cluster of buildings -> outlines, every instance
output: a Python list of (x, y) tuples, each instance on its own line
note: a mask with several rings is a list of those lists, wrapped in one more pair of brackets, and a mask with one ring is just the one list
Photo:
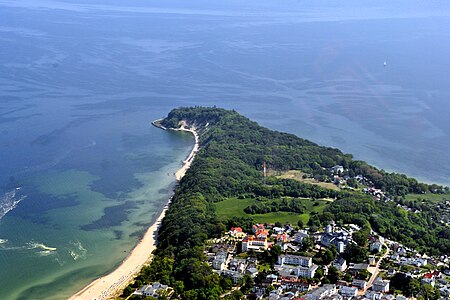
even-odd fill
[[(400, 244), (375, 235), (370, 236), (368, 242), (368, 250), (380, 253), (376, 257), (372, 256), (367, 263), (352, 263), (345, 260), (341, 255), (349, 243), (353, 243), (352, 234), (361, 229), (355, 225), (336, 226), (332, 221), (321, 233), (311, 233), (307, 230), (293, 230), (291, 226), (278, 227), (270, 225), (254, 224), (251, 233), (246, 233), (239, 227), (232, 228), (226, 235), (219, 239), (211, 240), (206, 254), (209, 263), (215, 272), (231, 279), (232, 283), (238, 287), (245, 274), (257, 281), (248, 295), (249, 299), (287, 300), (352, 299), (389, 300), (404, 300), (408, 298), (400, 295), (392, 295), (390, 278), (398, 273), (420, 279), (421, 284), (428, 284), (439, 289), (443, 299), (450, 299), (450, 284), (445, 278), (450, 275), (449, 256), (435, 258), (422, 255)], [(275, 245), (279, 245), (282, 251), (273, 267), (261, 274), (261, 264), (254, 253), (270, 249)], [(144, 297), (158, 297), (162, 294), (174, 297), (172, 288), (156, 282), (151, 285), (147, 285), (137, 290), (134, 295)], [(336, 258), (330, 264), (321, 264), (313, 256), (331, 245), (335, 246), (338, 252)], [(336, 268), (341, 275), (339, 280), (330, 284), (320, 281), (322, 274), (326, 277), (331, 267)], [(313, 238), (316, 244), (306, 252), (300, 252), (301, 245), (305, 238)], [(383, 269), (380, 264), (380, 257), (383, 257), (384, 265), (389, 266)], [(361, 279), (362, 273), (370, 275)], [(446, 268), (443, 273), (437, 270)], [(409, 270), (406, 274), (404, 265)], [(317, 275), (320, 269), (321, 274)]]
[[(443, 278), (443, 274), (437, 271), (428, 272), (424, 267), (430, 268), (430, 264), (436, 267), (444, 265), (448, 266), (448, 257), (432, 258), (419, 254), (408, 248), (376, 235), (370, 235), (368, 242), (368, 250), (374, 253), (380, 253), (376, 256), (371, 256), (367, 262), (357, 264), (346, 261), (341, 255), (349, 244), (354, 242), (351, 235), (362, 228), (352, 224), (338, 226), (333, 221), (319, 233), (312, 233), (307, 230), (293, 230), (291, 226), (281, 227), (259, 224), (253, 225), (251, 233), (247, 234), (239, 227), (233, 228), (220, 240), (212, 247), (213, 253), (209, 252), (210, 262), (214, 270), (222, 275), (231, 277), (234, 284), (238, 284), (246, 273), (255, 279), (259, 272), (259, 263), (253, 255), (241, 256), (244, 252), (252, 253), (269, 249), (275, 245), (280, 245), (282, 253), (268, 275), (264, 274), (264, 278), (254, 286), (251, 293), (252, 299), (286, 300), (309, 299), (377, 299), (401, 300), (406, 298), (402, 296), (394, 296), (391, 292), (391, 283), (389, 279), (398, 272), (403, 265), (407, 265), (415, 269), (407, 276), (413, 276), (421, 279), (422, 284), (438, 285), (442, 295), (450, 298), (450, 285)], [(338, 253), (336, 258), (331, 263), (326, 265), (315, 263), (314, 254), (332, 245), (335, 246)], [(316, 275), (319, 270), (326, 276), (330, 267), (335, 267), (341, 274), (340, 278), (346, 278), (331, 284), (321, 284)], [(308, 253), (300, 255), (301, 245), (305, 238), (313, 238), (315, 242), (313, 249)], [(380, 266), (381, 252), (385, 261), (394, 266), (384, 270)], [(220, 242), (231, 239), (237, 242), (220, 246)], [(359, 277), (361, 273), (370, 274), (365, 278)], [(236, 248), (240, 241), (241, 249)]]

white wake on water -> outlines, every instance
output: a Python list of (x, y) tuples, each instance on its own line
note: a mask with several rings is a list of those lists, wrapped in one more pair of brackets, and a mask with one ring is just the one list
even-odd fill
[(26, 242), (26, 247), (29, 251), (30, 250), (36, 249), (41, 250), (37, 252), (38, 255), (43, 256), (47, 256), (52, 255), (56, 253), (57, 248), (53, 247), (47, 246), (45, 244), (32, 241), (27, 243)]
[(42, 249), (44, 251), (55, 251), (58, 249), (54, 247), (50, 247), (38, 242), (37, 242), (32, 241), (27, 243), (28, 249)]

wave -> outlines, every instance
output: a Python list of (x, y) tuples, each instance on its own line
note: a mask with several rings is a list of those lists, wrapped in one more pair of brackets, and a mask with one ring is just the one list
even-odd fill
[(27, 197), (24, 195), (19, 195), (20, 188), (17, 188), (13, 190), (5, 193), (4, 195), (0, 196), (0, 219), (1, 219), (9, 212), (15, 208), (16, 208), (19, 203)]

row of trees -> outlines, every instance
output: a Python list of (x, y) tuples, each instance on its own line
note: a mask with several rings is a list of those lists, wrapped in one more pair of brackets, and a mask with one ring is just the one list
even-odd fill
[(306, 206), (302, 202), (302, 200), (298, 199), (293, 199), (289, 200), (285, 199), (280, 200), (282, 201), (262, 201), (258, 203), (248, 206), (243, 210), (248, 214), (262, 214), (272, 212), (284, 211), (287, 212), (294, 212), (298, 214), (303, 214), (306, 210)]

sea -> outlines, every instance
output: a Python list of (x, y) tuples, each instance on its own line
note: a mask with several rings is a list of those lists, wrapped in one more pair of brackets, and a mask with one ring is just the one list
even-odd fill
[(340, 149), (385, 170), (404, 173), (424, 181), (450, 185), (450, 6), (448, 1), (392, 0), (245, 0), (208, 1), (204, 0), (0, 0), (0, 299), (65, 299), (96, 278), (110, 271), (127, 256), (171, 195), (175, 182), (174, 174), (195, 143), (189, 134), (163, 131), (151, 126), (151, 121), (165, 116), (173, 108), (183, 106), (217, 106), (233, 109), (269, 128), (292, 133), (320, 144)]

